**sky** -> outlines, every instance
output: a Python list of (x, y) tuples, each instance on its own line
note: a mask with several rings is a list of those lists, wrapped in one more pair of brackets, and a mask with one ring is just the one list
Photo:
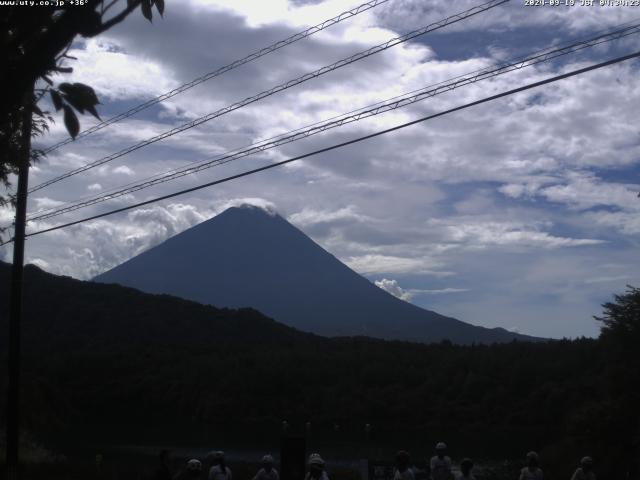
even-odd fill
[[(275, 210), (328, 251), (381, 288), (416, 305), (475, 324), (553, 338), (597, 336), (600, 306), (629, 285), (640, 285), (637, 262), (640, 239), (640, 192), (639, 60), (632, 60), (511, 96), (268, 171), (119, 214), (28, 239), (26, 260), (54, 273), (87, 280), (231, 206), (248, 203)], [(514, 1), (394, 47), (34, 193), (28, 206), (31, 212), (83, 198), (436, 83), (542, 49), (588, 38), (622, 23), (640, 19), (640, 7), (526, 6), (523, 0)], [(54, 79), (93, 85), (101, 101), (99, 111), (105, 119), (359, 4), (359, 0), (170, 0), (163, 17), (147, 23), (138, 12), (97, 39), (77, 39), (71, 52), (73, 72)], [(56, 150), (31, 170), (31, 186), (286, 81), (478, 4), (467, 0), (391, 0), (367, 12), (200, 85), (144, 112)], [(29, 223), (29, 232), (148, 199), (338, 143), (542, 79), (640, 49), (640, 33), (547, 63), (508, 73), (390, 112), (54, 219)], [(48, 146), (68, 136), (58, 115), (48, 134), (35, 140), (36, 146)], [(0, 210), (1, 224), (12, 222), (12, 211)], [(0, 259), (11, 260), (11, 247), (0, 247)], [(91, 116), (82, 116), (83, 129), (96, 123)]]

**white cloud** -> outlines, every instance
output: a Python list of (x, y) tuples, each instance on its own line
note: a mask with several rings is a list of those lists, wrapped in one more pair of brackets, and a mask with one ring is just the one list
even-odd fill
[[(121, 263), (132, 256), (141, 253), (174, 235), (201, 222), (214, 215), (213, 209), (198, 209), (192, 205), (180, 203), (173, 203), (165, 206), (153, 205), (132, 211), (128, 215), (97, 220), (50, 233), (50, 241), (66, 247), (55, 249), (40, 249), (31, 242), (34, 247), (27, 250), (27, 262), (38, 262), (39, 266), (53, 273), (67, 275), (83, 279), (91, 278), (100, 273)], [(52, 226), (46, 223), (36, 222), (31, 228), (35, 230)]]
[(392, 280), (384, 278), (378, 281), (374, 281), (375, 285), (402, 300), (409, 302), (411, 302), (416, 295), (442, 295), (467, 292), (470, 290), (469, 289), (448, 287), (439, 289), (404, 289), (398, 284), (397, 280)]
[(396, 280), (391, 280), (385, 278), (374, 282), (376, 286), (384, 290), (394, 296), (400, 299), (405, 301), (410, 302), (413, 296), (414, 295), (410, 292), (401, 288)]
[(496, 221), (484, 222), (462, 220), (457, 222), (454, 220), (433, 220), (431, 224), (443, 227), (446, 235), (450, 241), (471, 247), (482, 248), (493, 246), (514, 246), (540, 248), (576, 247), (603, 244), (605, 240), (582, 238), (574, 238), (555, 236), (547, 232), (541, 231), (539, 225), (528, 225), (516, 222), (500, 222)]
[(293, 223), (302, 227), (320, 223), (333, 223), (345, 221), (352, 222), (371, 222), (375, 220), (357, 212), (357, 206), (350, 205), (334, 211), (322, 210), (317, 210), (309, 208), (304, 208), (301, 211), (290, 216), (289, 219)]
[[(629, 8), (601, 7), (595, 2), (593, 7), (573, 7), (541, 8), (524, 6), (524, 2), (510, 2), (471, 19), (451, 26), (448, 31), (469, 31), (486, 30), (496, 32), (502, 32), (525, 28), (553, 28), (575, 33), (594, 28), (603, 28), (608, 25), (616, 25), (628, 20)], [(443, 0), (436, 0), (426, 3), (416, 0), (397, 0), (392, 4), (386, 5), (377, 12), (384, 23), (394, 28), (414, 28), (426, 21), (437, 21), (455, 12), (460, 12), (479, 4), (472, 0), (464, 0), (453, 3)]]
[(6, 207), (1, 207), (0, 210), (0, 225), (4, 226), (9, 223), (13, 222), (15, 213), (13, 209)]
[(47, 197), (35, 197), (30, 200), (35, 204), (35, 210), (48, 209), (58, 207), (64, 204), (64, 202)]
[(236, 198), (225, 201), (216, 208), (217, 213), (220, 213), (225, 210), (232, 207), (241, 207), (248, 206), (257, 207), (262, 209), (269, 214), (274, 215), (277, 213), (277, 209), (274, 203), (263, 198), (255, 197), (244, 197), (242, 198)]
[(376, 274), (383, 273), (394, 274), (392, 273), (401, 274), (416, 273), (438, 277), (454, 275), (452, 272), (436, 270), (441, 264), (430, 259), (420, 258), (402, 257), (383, 255), (365, 255), (361, 256), (350, 257), (344, 260), (346, 264), (356, 271), (362, 274)]
[(461, 288), (457, 288), (447, 287), (449, 288), (437, 289), (433, 289), (429, 290), (429, 289), (416, 290), (416, 292), (427, 294), (433, 294), (437, 295), (442, 294), (459, 293), (468, 292), (469, 290), (470, 289)]
[(591, 223), (597, 226), (602, 227), (609, 231), (612, 229), (625, 235), (634, 236), (640, 234), (640, 214), (637, 212), (611, 212), (601, 211), (599, 212), (590, 212), (585, 214), (585, 218)]
[(586, 209), (597, 206), (614, 206), (619, 208), (640, 211), (640, 203), (637, 198), (640, 184), (625, 184), (601, 181), (592, 174), (575, 173), (569, 175), (567, 183), (549, 186), (541, 189), (539, 194), (549, 200), (555, 202), (568, 204), (572, 207), (580, 209)]
[(34, 258), (28, 262), (44, 270), (49, 270), (51, 267), (49, 263), (49, 262), (39, 258)]
[(135, 173), (131, 168), (125, 165), (120, 165), (120, 166), (113, 168), (113, 173), (126, 175), (129, 176), (133, 176)]
[[(146, 99), (162, 94), (178, 85), (173, 74), (160, 62), (134, 55), (124, 50), (122, 46), (112, 40), (98, 39), (84, 39), (79, 42), (77, 47), (70, 50), (69, 54), (79, 59), (68, 64), (74, 68), (73, 80), (90, 85), (94, 88), (102, 101), (109, 100)], [(66, 81), (66, 77), (59, 76), (60, 81)]]

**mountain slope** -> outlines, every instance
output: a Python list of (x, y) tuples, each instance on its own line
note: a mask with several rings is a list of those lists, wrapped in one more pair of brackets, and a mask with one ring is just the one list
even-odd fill
[[(50, 274), (32, 265), (27, 265), (25, 269), (23, 337), (25, 349), (43, 353), (78, 349), (92, 351), (106, 349), (147, 347), (214, 348), (221, 345), (278, 345), (289, 342), (304, 342), (319, 338), (278, 323), (253, 309), (221, 309), (166, 295), (150, 295), (131, 288), (81, 281), (68, 277)], [(0, 323), (5, 332), (8, 313), (11, 266), (0, 261)], [(7, 335), (0, 335), (0, 347), (4, 347)]]
[(250, 306), (294, 328), (327, 336), (344, 336), (365, 335), (379, 338), (429, 342), (447, 339), (457, 343), (483, 342), (487, 343), (529, 338), (500, 329), (490, 329), (474, 326), (415, 306), (390, 295), (350, 269), (281, 217), (255, 207), (233, 208), (178, 235), (95, 278), (97, 282), (126, 285), (151, 293), (165, 293), (206, 304), (236, 308)]

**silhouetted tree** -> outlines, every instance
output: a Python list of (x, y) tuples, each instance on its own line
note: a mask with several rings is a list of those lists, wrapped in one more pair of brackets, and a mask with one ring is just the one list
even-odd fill
[(640, 404), (640, 355), (637, 350), (640, 343), (640, 289), (628, 285), (626, 293), (614, 296), (614, 301), (603, 304), (603, 315), (594, 318), (602, 323), (600, 337), (606, 352), (607, 364), (606, 373), (610, 397), (607, 403), (609, 408), (614, 414), (609, 414), (609, 424), (613, 423), (616, 427), (610, 439), (613, 444), (619, 446), (621, 474), (629, 474), (631, 479), (639, 476), (640, 438), (640, 420), (637, 409)]
[[(8, 191), (10, 186), (9, 175), (17, 173), (20, 156), (20, 133), (22, 129), (22, 109), (31, 102), (36, 121), (32, 130), (35, 134), (42, 133), (51, 117), (37, 106), (38, 101), (49, 94), (56, 110), (62, 110), (65, 125), (71, 136), (75, 137), (79, 131), (80, 126), (75, 112), (88, 112), (97, 117), (96, 106), (99, 100), (91, 87), (78, 83), (64, 83), (54, 86), (51, 76), (57, 73), (71, 73), (73, 69), (65, 64), (73, 58), (67, 54), (72, 42), (78, 34), (86, 38), (94, 37), (123, 21), (129, 14), (139, 7), (146, 18), (151, 21), (154, 6), (162, 16), (164, 9), (164, 0), (84, 0), (84, 5), (73, 5), (69, 2), (61, 2), (60, 6), (35, 6), (27, 9), (24, 5), (3, 6), (0, 16), (0, 57), (3, 61), (0, 71), (0, 83), (3, 87), (0, 96), (0, 181)], [(13, 200), (11, 195), (0, 196), (0, 207)], [(31, 156), (31, 162), (39, 157), (37, 153)], [(34, 86), (39, 79), (41, 84), (34, 91)]]
[(627, 286), (627, 293), (619, 295), (614, 295), (615, 302), (608, 302), (603, 305), (603, 317), (595, 316), (596, 320), (602, 322), (601, 335), (604, 338), (616, 337), (616, 341), (621, 341), (625, 339), (637, 339), (640, 334), (640, 289), (631, 286)]

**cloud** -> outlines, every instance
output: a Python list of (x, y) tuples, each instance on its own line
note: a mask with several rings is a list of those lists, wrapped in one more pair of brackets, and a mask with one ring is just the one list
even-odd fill
[(541, 248), (554, 248), (587, 246), (605, 243), (602, 239), (574, 238), (555, 236), (547, 232), (540, 231), (540, 225), (527, 225), (519, 222), (479, 221), (466, 221), (461, 218), (458, 222), (454, 220), (433, 220), (432, 224), (443, 227), (446, 237), (453, 242), (475, 248), (483, 248), (491, 246), (507, 246)]
[[(129, 258), (157, 245), (168, 238), (213, 216), (213, 210), (198, 209), (192, 205), (180, 203), (173, 203), (165, 206), (155, 205), (135, 210), (126, 215), (115, 218), (106, 218), (91, 222), (77, 225), (68, 229), (55, 231), (49, 234), (49, 240), (64, 247), (56, 249), (46, 248), (47, 243), (41, 244), (44, 248), (39, 247), (38, 242), (30, 242), (30, 247), (27, 251), (27, 263), (35, 263), (52, 273), (72, 276), (77, 278), (88, 279), (123, 262)], [(37, 222), (31, 226), (34, 230), (51, 226), (46, 223)]]
[(469, 289), (461, 288), (457, 288), (448, 287), (448, 288), (427, 290), (423, 289), (414, 291), (417, 292), (427, 294), (433, 294), (437, 295), (441, 294), (460, 293), (469, 291)]
[(304, 227), (321, 223), (330, 223), (334, 224), (342, 222), (371, 222), (375, 220), (362, 214), (357, 213), (357, 207), (350, 205), (334, 211), (322, 210), (317, 210), (309, 208), (305, 208), (299, 212), (294, 214), (289, 217), (290, 221), (299, 226)]
[(229, 208), (236, 207), (244, 207), (248, 206), (260, 208), (271, 215), (275, 215), (277, 211), (276, 205), (272, 202), (268, 200), (262, 198), (256, 197), (247, 197), (243, 198), (235, 198), (224, 202), (217, 208), (217, 212), (220, 213), (225, 210)]
[(629, 236), (636, 236), (640, 234), (640, 215), (636, 212), (611, 212), (602, 211), (598, 212), (589, 212), (584, 216), (587, 221), (592, 224), (606, 229), (609, 231), (613, 230)]
[(47, 197), (34, 197), (32, 201), (35, 203), (36, 210), (48, 209), (58, 207), (64, 204), (64, 202)]
[(550, 201), (566, 204), (576, 209), (587, 209), (598, 206), (612, 206), (624, 209), (630, 209), (640, 211), (640, 206), (637, 200), (637, 193), (640, 189), (640, 184), (626, 184), (602, 181), (593, 174), (574, 173), (568, 176), (567, 183), (554, 185), (540, 189), (539, 194)]
[(162, 63), (146, 58), (137, 58), (129, 54), (119, 43), (102, 38), (95, 39), (80, 39), (70, 51), (69, 55), (77, 57), (77, 61), (70, 63), (74, 68), (73, 77), (75, 81), (91, 85), (102, 100), (122, 100), (147, 98), (159, 95), (178, 86), (174, 76)]
[(438, 277), (448, 276), (453, 275), (453, 272), (443, 271), (436, 270), (440, 265), (432, 260), (423, 258), (402, 257), (383, 255), (364, 255), (345, 259), (346, 264), (356, 271), (362, 274), (376, 274), (383, 273), (394, 274), (392, 273), (401, 274), (416, 273)]
[[(592, 28), (602, 28), (606, 25), (616, 25), (625, 22), (628, 11), (624, 8), (600, 7), (596, 1), (593, 7), (540, 8), (524, 6), (524, 2), (511, 2), (479, 15), (468, 21), (453, 25), (446, 31), (472, 31), (485, 30), (497, 32), (513, 31), (518, 29), (535, 28), (561, 28), (570, 32), (579, 32)], [(426, 4), (418, 0), (397, 0), (391, 5), (387, 5), (376, 12), (383, 23), (393, 28), (413, 28), (427, 21), (436, 21), (454, 13), (451, 3), (444, 0), (435, 0)], [(455, 12), (461, 12), (479, 4), (472, 0), (464, 0), (455, 3)]]
[(125, 165), (121, 165), (121, 166), (116, 167), (113, 169), (113, 173), (126, 175), (129, 176), (133, 176), (135, 173), (131, 168)]
[(618, 282), (630, 279), (629, 275), (621, 275), (617, 276), (612, 276), (596, 277), (583, 280), (587, 284), (594, 284), (607, 283)]
[(411, 302), (416, 295), (440, 295), (458, 293), (468, 292), (470, 289), (460, 288), (454, 288), (450, 287), (438, 289), (404, 289), (398, 284), (397, 280), (393, 280), (384, 278), (383, 279), (374, 281), (375, 285), (402, 300), (409, 302)]
[(49, 262), (39, 258), (33, 258), (35, 259), (31, 259), (29, 263), (30, 263), (44, 270), (49, 270), (51, 267), (49, 263)]
[(410, 292), (401, 288), (396, 280), (391, 280), (384, 278), (375, 282), (374, 281), (375, 285), (389, 293), (398, 298), (405, 301), (410, 302), (413, 296), (414, 295)]

